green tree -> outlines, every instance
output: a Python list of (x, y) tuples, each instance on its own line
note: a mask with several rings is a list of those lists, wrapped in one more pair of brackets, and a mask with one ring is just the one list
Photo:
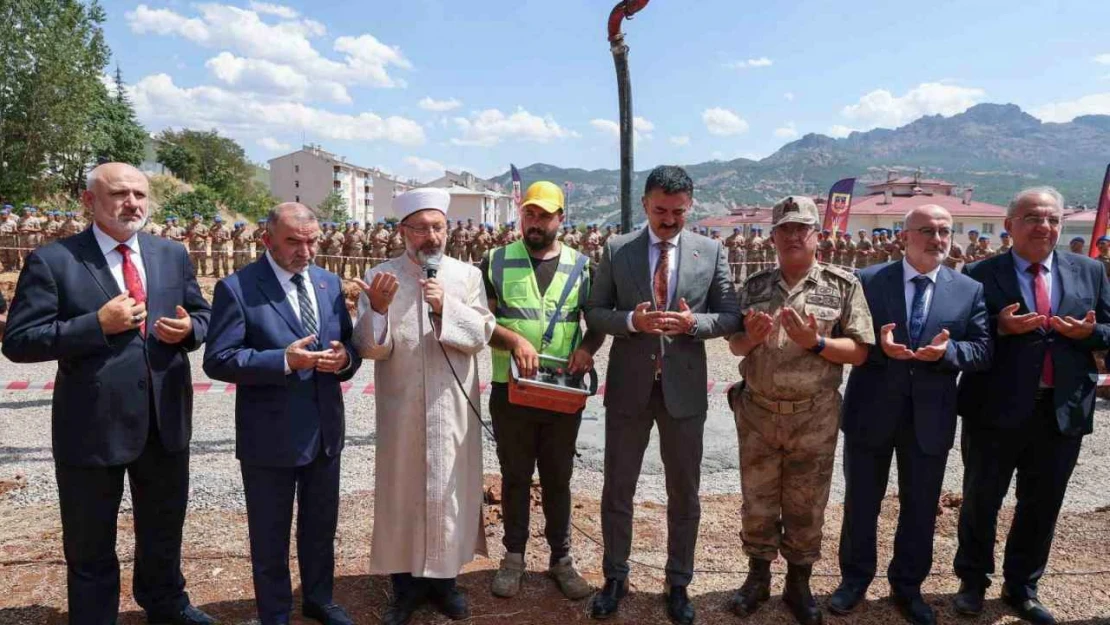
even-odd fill
[(107, 93), (100, 76), (110, 56), (102, 28), (106, 13), (96, 0), (86, 3), (79, 0), (20, 0), (0, 3), (0, 198), (18, 201), (42, 197), (57, 189), (76, 194), (92, 154), (92, 119), (102, 111), (100, 104)]
[(341, 193), (337, 191), (333, 191), (316, 207), (317, 213), (321, 220), (342, 223), (348, 219), (347, 209), (347, 203)]
[(176, 131), (168, 129), (159, 134), (156, 139), (158, 161), (165, 165), (180, 179), (191, 184), (205, 184), (230, 202), (239, 199), (251, 188), (252, 168), (242, 147), (232, 139), (220, 136), (216, 131), (199, 131), (187, 129)]
[(222, 202), (221, 197), (212, 189), (204, 185), (196, 185), (193, 191), (176, 194), (162, 205), (162, 217), (175, 216), (182, 220), (187, 221), (191, 219), (193, 214), (199, 214), (207, 221), (216, 215)]
[(138, 123), (132, 106), (128, 98), (120, 69), (117, 65), (114, 81), (114, 88), (110, 93), (106, 88), (96, 104), (98, 108), (91, 119), (90, 139), (93, 160), (98, 163), (109, 162), (125, 162), (137, 166), (143, 161), (147, 134), (145, 129)]

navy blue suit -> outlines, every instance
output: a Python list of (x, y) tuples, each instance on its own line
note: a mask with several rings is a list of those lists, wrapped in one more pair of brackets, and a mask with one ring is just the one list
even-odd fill
[[(970, 264), (964, 271), (983, 285), (996, 350), (993, 369), (961, 378), (958, 408), (963, 419), (964, 499), (959, 521), (959, 548), (954, 562), (957, 575), (966, 583), (983, 588), (989, 585), (988, 575), (994, 572), (993, 548), (996, 536), (997, 514), (1013, 476), (1017, 474), (1017, 507), (1007, 542), (1003, 571), (1006, 586), (1015, 599), (1035, 598), (1037, 585), (1047, 563), (1057, 518), (1083, 436), (1092, 432), (1097, 373), (1093, 351), (1110, 348), (1110, 283), (1100, 262), (1068, 252), (1054, 252), (1053, 295), (1060, 288), (1059, 304), (1052, 314), (1082, 318), (1092, 309), (1096, 314), (1096, 329), (1086, 340), (1071, 340), (1051, 330), (1038, 329), (1022, 335), (997, 335), (997, 316), (1002, 308), (1019, 302), (1018, 315), (1030, 312), (1017, 281), (1013, 252)], [(1046, 349), (1052, 354), (1055, 388), (1047, 392), (1039, 388)]]
[(180, 305), (190, 314), (194, 332), (178, 345), (162, 344), (151, 330), (144, 339), (137, 329), (105, 337), (96, 315), (101, 307), (121, 292), (91, 229), (40, 248), (29, 254), (20, 275), (2, 347), (3, 354), (15, 363), (58, 361), (52, 408), (52, 445), (56, 468), (67, 565), (70, 623), (113, 624), (118, 616), (119, 568), (115, 553), (116, 522), (125, 472), (130, 480), (134, 505), (136, 548), (134, 592), (136, 600), (153, 618), (176, 614), (188, 601), (180, 568), (181, 537), (187, 502), (192, 409), (192, 387), (188, 352), (197, 349), (205, 339), (210, 315), (184, 246), (139, 232), (137, 240), (145, 273), (149, 329), (159, 317), (175, 318), (175, 307)]
[(939, 269), (918, 346), (912, 346), (908, 331), (902, 260), (866, 268), (858, 273), (873, 318), (875, 335), (879, 337), (883, 326), (894, 322), (894, 341), (913, 348), (928, 344), (944, 328), (950, 333), (947, 352), (938, 362), (902, 361), (888, 358), (879, 344), (871, 347), (867, 361), (850, 372), (842, 408), (842, 429), (844, 433), (846, 496), (840, 543), (840, 566), (844, 583), (861, 590), (869, 585), (876, 573), (876, 524), (886, 490), (892, 456), (897, 453), (900, 511), (893, 558), (887, 573), (893, 590), (906, 596), (918, 595), (932, 564), (936, 509), (942, 485), (947, 456), (953, 444), (956, 425), (957, 376), (961, 372), (986, 370), (990, 365), (992, 348), (982, 285), (942, 265)]
[(236, 384), (236, 454), (241, 463), (247, 507), (254, 581), (259, 615), (263, 625), (288, 621), (292, 599), (288, 559), (294, 495), (298, 500), (297, 546), (305, 601), (319, 605), (332, 604), (334, 565), (334, 539), (338, 514), (340, 453), (344, 445), (344, 407), (341, 382), (352, 378), (362, 362), (351, 342), (352, 325), (338, 276), (310, 264), (306, 287), (315, 289), (318, 342), (325, 347), (333, 340), (344, 344), (351, 364), (337, 375), (310, 370), (285, 373), (285, 349), (295, 341), (308, 335), (293, 309), (266, 255), (216, 284), (211, 329), (204, 360), (204, 371), (212, 378)]

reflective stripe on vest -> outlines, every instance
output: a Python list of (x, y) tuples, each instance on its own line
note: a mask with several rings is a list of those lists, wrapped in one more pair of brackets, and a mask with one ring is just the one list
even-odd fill
[[(527, 339), (540, 354), (566, 359), (574, 347), (581, 317), (579, 294), (582, 282), (588, 275), (586, 271), (582, 272), (563, 306), (550, 344), (545, 347), (541, 345), (543, 335), (575, 265), (579, 252), (563, 244), (560, 254), (558, 267), (549, 286), (541, 298), (529, 254), (521, 239), (491, 252), (488, 277), (495, 290), (493, 297), (498, 301), (495, 313), (498, 324)], [(492, 349), (492, 381), (504, 383), (508, 381), (510, 355), (507, 351)]]

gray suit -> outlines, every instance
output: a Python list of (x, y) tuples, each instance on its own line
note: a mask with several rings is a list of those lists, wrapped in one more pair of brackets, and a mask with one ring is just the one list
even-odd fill
[[(740, 329), (741, 319), (724, 246), (719, 242), (689, 231), (683, 232), (673, 258), (677, 259), (677, 281), (668, 309), (677, 310), (679, 300), (685, 298), (697, 321), (695, 334), (667, 337), (628, 332), (628, 315), (639, 303), (652, 301), (648, 228), (641, 231), (611, 238), (606, 244), (587, 305), (586, 322), (591, 330), (613, 335), (605, 393), (606, 419), (605, 479), (602, 500), (602, 521), (605, 546), (604, 568), (605, 578), (626, 579), (631, 545), (633, 496), (653, 422), (660, 427), (660, 449), (666, 475), (668, 498), (668, 543), (667, 582), (673, 586), (686, 586), (692, 577), (694, 554), (700, 516), (699, 489), (703, 431), (707, 408), (707, 372), (704, 339), (729, 336)], [(663, 357), (662, 379), (655, 381), (656, 358)]]

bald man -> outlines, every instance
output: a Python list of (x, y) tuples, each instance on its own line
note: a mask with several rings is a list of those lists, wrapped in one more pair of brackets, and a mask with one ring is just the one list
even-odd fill
[(905, 258), (867, 268), (859, 274), (880, 344), (872, 346), (867, 361), (850, 372), (842, 408), (841, 427), (844, 433), (846, 498), (839, 553), (842, 582), (828, 603), (831, 612), (842, 615), (853, 611), (863, 598), (876, 573), (876, 538), (878, 514), (886, 491), (892, 458), (897, 456), (899, 483), (899, 520), (894, 545), (894, 556), (886, 573), (896, 605), (910, 624), (931, 625), (936, 622), (933, 610), (923, 598), (920, 587), (931, 568), (936, 512), (948, 455), (955, 439), (957, 374), (987, 370), (991, 361), (991, 341), (982, 284), (943, 265), (948, 255), (952, 232), (952, 216), (941, 206), (925, 205), (910, 211), (904, 219)]
[(142, 173), (128, 164), (109, 163), (92, 170), (81, 201), (93, 216), (93, 227), (30, 252), (18, 284), (2, 349), (5, 356), (16, 363), (58, 362), (52, 409), (53, 451), (62, 520), (70, 625), (110, 625), (118, 619), (120, 574), (116, 551), (116, 522), (126, 474), (131, 488), (135, 532), (134, 599), (146, 612), (149, 622), (196, 625), (215, 622), (190, 604), (181, 570), (181, 543), (188, 491), (192, 393), (188, 353), (204, 343), (210, 315), (184, 246), (140, 231), (148, 219), (148, 181)]

